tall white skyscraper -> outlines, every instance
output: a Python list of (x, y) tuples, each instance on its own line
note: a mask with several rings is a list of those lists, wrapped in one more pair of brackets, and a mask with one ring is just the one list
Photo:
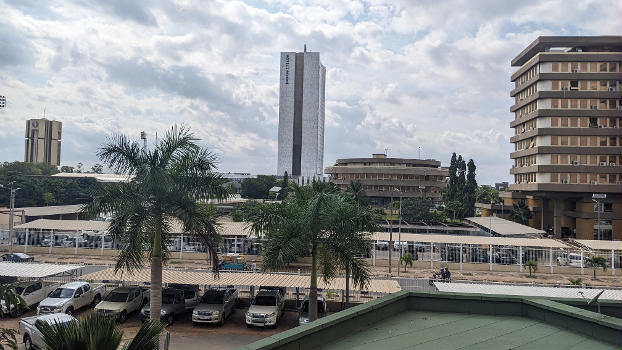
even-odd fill
[(320, 60), (320, 52), (306, 52), (306, 44), (304, 52), (281, 52), (280, 69), (279, 129), (278, 140), (278, 159), (277, 174), (282, 175), (286, 172), (291, 176), (302, 176), (306, 178), (321, 177), (323, 173), (325, 100), (325, 80), (326, 70)]

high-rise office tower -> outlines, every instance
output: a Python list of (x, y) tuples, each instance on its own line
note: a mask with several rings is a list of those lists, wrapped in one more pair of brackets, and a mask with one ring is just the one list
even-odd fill
[(45, 119), (32, 119), (26, 121), (25, 146), (25, 154), (24, 161), (31, 163), (45, 163), (58, 166), (60, 165), (61, 143), (62, 123), (57, 121), (52, 121)]
[(325, 97), (325, 78), (326, 70), (320, 60), (320, 52), (307, 52), (305, 44), (304, 52), (282, 52), (280, 63), (279, 131), (278, 136), (278, 159), (277, 174), (282, 175), (286, 172), (291, 176), (302, 176), (308, 178), (323, 175), (324, 129)]
[(512, 192), (505, 194), (507, 205), (524, 199), (533, 212), (532, 227), (552, 230), (556, 238), (622, 240), (622, 40), (620, 36), (568, 37), (538, 37), (510, 63), (517, 69), (510, 79), (516, 84), (510, 95), (516, 99), (510, 110), (516, 115), (510, 126), (515, 130), (511, 141), (516, 149), (510, 156), (515, 162), (510, 172), (514, 177), (514, 183), (509, 186)]

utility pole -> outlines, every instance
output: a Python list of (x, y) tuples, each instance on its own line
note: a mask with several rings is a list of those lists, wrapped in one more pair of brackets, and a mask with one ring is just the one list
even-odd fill
[(402, 194), (400, 190), (398, 190), (400, 194), (399, 205), (398, 232), (399, 250), (400, 248), (399, 255), (398, 274), (398, 278), (400, 274), (400, 265), (402, 261), (403, 251), (403, 244), (401, 240), (401, 229), (402, 209)]
[(389, 267), (389, 275), (391, 278), (392, 274), (392, 253), (393, 247), (392, 232), (393, 234), (392, 227), (392, 210), (393, 194), (392, 189), (391, 187), (390, 192), (389, 214), (390, 234), (388, 247)]
[[(10, 252), (13, 252), (13, 233), (14, 219), (13, 221), (14, 215), (14, 209), (15, 195), (18, 190), (20, 190), (20, 188), (15, 188), (15, 189), (12, 187), (13, 183), (12, 181), (10, 184), (11, 185), (10, 190), (10, 203), (9, 224), (9, 238)], [(0, 187), (4, 188), (8, 188), (6, 187), (0, 184)]]

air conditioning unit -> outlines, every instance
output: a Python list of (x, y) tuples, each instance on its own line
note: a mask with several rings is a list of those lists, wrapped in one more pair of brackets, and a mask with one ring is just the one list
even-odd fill
[(567, 91), (569, 90), (569, 87), (562, 87), (561, 91), (562, 90)]
[(578, 69), (572, 69), (572, 73), (578, 73), (579, 72)]
[(562, 180), (562, 184), (568, 184), (569, 183), (568, 180)]
[(597, 181), (590, 181), (590, 184), (595, 185), (597, 184)]
[(609, 91), (615, 91), (615, 87), (609, 87)]
[(578, 161), (572, 161), (572, 165), (578, 166), (579, 164), (580, 166), (580, 162)]
[(602, 166), (607, 166), (607, 162), (600, 162), (599, 165)]
[(617, 108), (618, 110), (622, 110), (622, 106), (618, 106)]
[(609, 165), (612, 166), (616, 166), (616, 163), (614, 162), (610, 162)]
[(602, 125), (598, 125), (598, 128), (604, 128), (604, 126)]
[(598, 110), (598, 106), (591, 106), (591, 109), (594, 110)]
[(618, 185), (622, 184), (622, 181), (617, 181), (617, 184), (620, 184)]

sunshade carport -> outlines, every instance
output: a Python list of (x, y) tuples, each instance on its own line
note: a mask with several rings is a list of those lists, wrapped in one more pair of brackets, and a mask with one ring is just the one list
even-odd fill
[[(61, 220), (40, 219), (30, 222), (15, 226), (16, 229), (26, 229), (26, 243), (24, 246), (24, 252), (27, 252), (28, 243), (28, 235), (31, 230), (46, 230), (50, 231), (50, 240), (49, 253), (51, 254), (54, 243), (54, 231), (98, 231), (103, 232), (107, 231), (109, 227), (109, 223), (104, 221), (84, 220)], [(77, 254), (78, 246), (78, 242), (76, 239), (76, 244), (74, 248), (74, 254)], [(102, 234), (102, 254), (103, 256), (104, 243), (103, 245), (104, 238), (104, 234)]]
[(85, 267), (82, 265), (71, 265), (40, 263), (27, 263), (5, 262), (0, 262), (0, 276), (22, 278), (42, 278), (52, 276), (65, 275), (69, 273), (73, 273), (75, 270)]
[[(310, 284), (310, 275), (256, 273), (252, 272), (220, 272), (217, 277), (210, 271), (163, 270), (162, 275), (163, 283), (174, 284), (218, 285), (253, 286), (274, 286), (292, 288), (308, 288)], [(111, 281), (141, 283), (150, 282), (150, 269), (142, 269), (131, 272), (114, 271), (114, 269), (110, 268), (78, 277), (82, 280)], [(398, 282), (394, 280), (380, 280), (372, 279), (366, 291), (383, 294), (389, 294), (401, 290)], [(326, 283), (319, 276), (318, 281), (318, 288), (341, 290), (345, 289), (345, 278), (336, 278)]]
[(615, 259), (616, 251), (618, 252), (622, 251), (622, 241), (591, 240), (572, 240), (572, 242), (579, 246), (582, 250), (586, 249), (600, 253), (610, 254), (609, 261), (612, 275), (615, 275)]

